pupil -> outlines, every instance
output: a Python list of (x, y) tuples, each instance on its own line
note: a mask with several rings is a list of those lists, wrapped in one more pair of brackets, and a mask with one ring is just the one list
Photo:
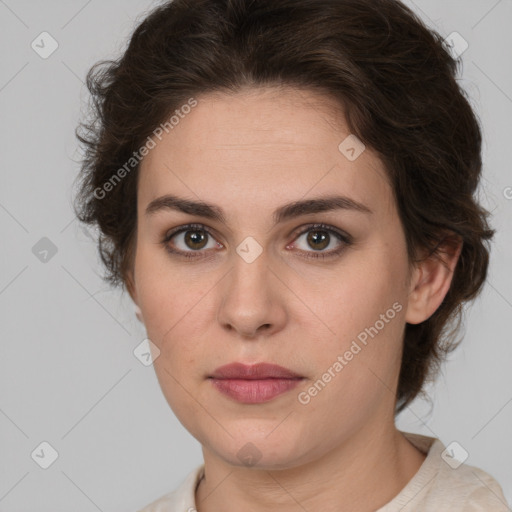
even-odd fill
[(185, 238), (187, 244), (190, 248), (195, 249), (200, 249), (205, 246), (204, 242), (206, 239), (205, 233), (201, 234), (201, 231), (197, 230), (195, 231), (188, 231)]
[[(312, 247), (317, 250), (322, 249), (323, 249), (328, 246), (329, 239), (329, 235), (324, 231), (311, 231), (308, 237), (308, 243), (311, 243), (312, 245), (316, 245), (316, 247)], [(318, 234), (319, 234), (320, 232), (320, 236), (314, 236)], [(320, 241), (320, 246), (319, 244)]]

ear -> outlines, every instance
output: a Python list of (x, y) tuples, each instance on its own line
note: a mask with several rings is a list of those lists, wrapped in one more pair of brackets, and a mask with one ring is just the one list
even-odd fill
[(438, 309), (449, 290), (453, 276), (462, 248), (463, 242), (461, 238), (454, 234), (450, 234), (443, 239), (433, 254), (424, 256), (414, 269), (410, 284), (408, 303), (406, 313), (406, 322), (412, 324), (418, 324), (428, 319)]
[(138, 301), (135, 284), (134, 283), (134, 278), (133, 271), (129, 270), (126, 274), (124, 280), (126, 289), (128, 292), (131, 298), (136, 305), (138, 305)]
[(142, 312), (139, 306), (138, 301), (137, 295), (136, 288), (134, 284), (134, 279), (133, 272), (129, 272), (125, 277), (125, 285), (128, 292), (134, 303), (134, 311), (137, 318), (144, 325), (144, 319), (142, 315)]

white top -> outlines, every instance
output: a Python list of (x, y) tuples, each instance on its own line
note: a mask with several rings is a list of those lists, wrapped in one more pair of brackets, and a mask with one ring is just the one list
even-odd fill
[[(414, 445), (427, 456), (417, 472), (399, 494), (376, 512), (510, 512), (500, 485), (488, 474), (479, 468), (459, 463), (456, 459), (458, 454), (464, 454), (462, 447), (456, 444), (450, 445), (447, 450), (438, 439), (417, 434), (403, 432), (404, 436)], [(204, 463), (187, 475), (178, 488), (153, 502), (137, 512), (196, 512), (195, 490), (203, 475)]]

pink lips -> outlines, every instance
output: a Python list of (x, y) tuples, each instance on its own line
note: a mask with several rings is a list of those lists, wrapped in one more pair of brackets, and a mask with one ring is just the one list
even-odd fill
[(303, 377), (289, 370), (278, 365), (267, 363), (260, 363), (252, 365), (245, 365), (241, 363), (233, 363), (217, 368), (209, 378), (217, 390), (237, 401), (244, 403), (262, 403), (271, 400), (277, 396), (296, 387)]

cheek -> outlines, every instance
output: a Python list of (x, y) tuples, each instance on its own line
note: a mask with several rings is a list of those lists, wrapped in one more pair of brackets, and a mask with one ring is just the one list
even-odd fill
[(176, 338), (175, 333), (183, 329), (185, 324), (188, 328), (192, 327), (189, 316), (194, 314), (197, 305), (204, 294), (205, 284), (200, 277), (193, 277), (189, 270), (173, 265), (165, 251), (161, 246), (152, 244), (146, 242), (138, 245), (135, 263), (135, 279), (139, 303), (144, 315), (144, 322), (150, 338), (158, 345), (165, 345), (168, 338)]
[[(317, 323), (325, 334), (325, 338), (320, 342), (322, 350), (315, 350), (311, 355), (315, 362), (316, 378), (321, 378), (325, 371), (333, 373), (337, 376), (329, 381), (334, 384), (329, 384), (333, 392), (340, 391), (346, 397), (342, 400), (348, 404), (369, 394), (380, 392), (378, 387), (385, 389), (380, 379), (388, 386), (392, 386), (400, 365), (403, 328), (405, 324), (405, 297), (402, 283), (405, 278), (406, 259), (402, 260), (397, 251), (393, 253), (382, 244), (366, 254), (358, 254), (338, 275), (335, 283), (331, 282), (329, 289), (315, 305), (322, 323), (315, 318), (311, 320), (307, 329), (313, 333), (313, 323)], [(325, 380), (329, 380), (329, 375), (325, 375)]]
[(387, 255), (379, 250), (375, 255), (355, 254), (351, 263), (347, 264), (336, 276), (327, 283), (324, 293), (320, 296), (317, 291), (310, 299), (319, 313), (319, 317), (324, 320), (332, 336), (341, 340), (355, 337), (378, 322), (378, 327), (382, 326), (380, 321), (381, 315), (385, 315), (385, 320), (391, 320), (385, 323), (386, 331), (397, 316), (399, 306), (392, 307), (397, 302), (403, 306), (403, 287), (400, 283), (404, 279), (397, 267)]
[(394, 398), (393, 392), (401, 361), (402, 332), (404, 323), (404, 309), (398, 301), (393, 301), (388, 289), (384, 287), (379, 295), (374, 288), (362, 298), (349, 294), (336, 296), (340, 300), (338, 307), (326, 304), (324, 311), (329, 325), (336, 334), (319, 341), (320, 351), (317, 347), (311, 350), (309, 360), (313, 362), (314, 375), (304, 388), (301, 403), (307, 402), (303, 411), (336, 425), (334, 418), (345, 417), (347, 429), (385, 404), (390, 404)]

